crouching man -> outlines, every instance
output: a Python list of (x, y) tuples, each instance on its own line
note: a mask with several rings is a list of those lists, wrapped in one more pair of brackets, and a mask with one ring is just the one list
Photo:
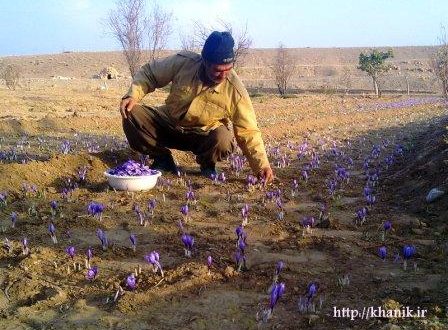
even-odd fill
[[(194, 152), (202, 174), (208, 177), (216, 173), (216, 163), (226, 158), (235, 148), (234, 139), (248, 160), (253, 173), (268, 183), (273, 180), (274, 175), (269, 163), (252, 104), (247, 91), (233, 69), (234, 57), (234, 41), (230, 33), (214, 31), (206, 40), (201, 55), (191, 52), (183, 51), (169, 57), (146, 64), (137, 72), (127, 94), (122, 98), (120, 109), (123, 120), (123, 128), (131, 148), (154, 159), (152, 168), (177, 173), (177, 168), (170, 150), (175, 149)], [(145, 95), (165, 86), (171, 83), (170, 92), (162, 107), (150, 107), (138, 104)]]

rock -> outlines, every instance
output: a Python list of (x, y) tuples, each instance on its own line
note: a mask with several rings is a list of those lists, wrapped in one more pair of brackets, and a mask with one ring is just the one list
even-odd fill
[(308, 316), (308, 324), (311, 325), (317, 324), (317, 323), (319, 320), (320, 319), (318, 315), (314, 314), (312, 314)]
[(426, 202), (431, 203), (433, 202), (445, 194), (445, 192), (444, 191), (439, 189), (440, 188), (434, 188), (430, 190), (426, 197)]
[(235, 276), (237, 273), (233, 267), (232, 266), (228, 266), (225, 268), (224, 275), (227, 279), (228, 278)]

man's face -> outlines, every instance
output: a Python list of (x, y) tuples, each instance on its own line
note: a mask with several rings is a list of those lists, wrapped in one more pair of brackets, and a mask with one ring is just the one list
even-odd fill
[(206, 63), (205, 68), (205, 72), (209, 80), (216, 84), (218, 84), (224, 81), (227, 77), (230, 71), (233, 67), (233, 63), (225, 64), (218, 64)]

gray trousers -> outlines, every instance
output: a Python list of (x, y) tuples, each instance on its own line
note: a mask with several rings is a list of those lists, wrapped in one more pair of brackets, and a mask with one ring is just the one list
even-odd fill
[(131, 148), (136, 151), (154, 158), (158, 156), (169, 155), (172, 153), (169, 149), (174, 149), (193, 152), (196, 156), (196, 161), (203, 167), (214, 166), (217, 162), (225, 159), (228, 155), (234, 151), (235, 147), (234, 137), (233, 133), (227, 126), (223, 125), (207, 133), (198, 133), (189, 131), (185, 131), (175, 128), (151, 108), (143, 105), (135, 105), (131, 112), (127, 112), (127, 119), (123, 119), (123, 129)]

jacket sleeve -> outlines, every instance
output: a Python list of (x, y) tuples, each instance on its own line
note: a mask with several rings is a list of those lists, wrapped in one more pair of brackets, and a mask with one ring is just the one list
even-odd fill
[(232, 119), (235, 137), (239, 146), (248, 160), (251, 168), (255, 175), (263, 168), (270, 166), (269, 163), (259, 128), (258, 129), (255, 113), (249, 96), (246, 91), (238, 102)]
[(150, 62), (141, 67), (134, 77), (131, 85), (127, 93), (122, 98), (132, 97), (139, 102), (147, 94), (152, 92), (157, 88), (162, 88), (169, 84), (173, 79), (177, 71), (182, 63), (179, 57), (175, 55), (163, 59)]

